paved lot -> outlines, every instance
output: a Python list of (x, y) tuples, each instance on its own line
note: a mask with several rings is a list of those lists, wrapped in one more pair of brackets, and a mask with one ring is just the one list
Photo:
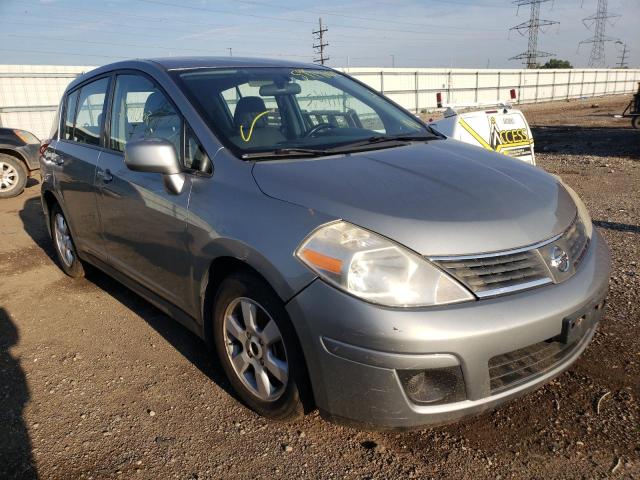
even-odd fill
[(91, 271), (87, 279), (74, 280), (64, 276), (51, 259), (52, 251), (40, 211), (37, 183), (33, 182), (26, 193), (16, 199), (0, 201), (0, 478), (162, 478), (197, 479), (229, 477), (245, 478), (640, 478), (640, 341), (639, 337), (640, 187), (640, 132), (630, 130), (628, 120), (610, 120), (609, 115), (621, 111), (626, 98), (613, 98), (534, 106), (525, 108), (535, 127), (540, 166), (563, 177), (585, 199), (597, 226), (609, 242), (615, 263), (607, 314), (593, 344), (571, 370), (543, 388), (490, 413), (454, 425), (406, 433), (364, 433), (328, 423), (314, 413), (293, 424), (274, 423), (258, 417), (235, 402), (218, 366), (199, 340), (137, 296), (100, 272)]

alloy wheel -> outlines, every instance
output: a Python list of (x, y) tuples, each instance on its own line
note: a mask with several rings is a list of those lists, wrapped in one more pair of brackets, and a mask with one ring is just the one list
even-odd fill
[(271, 402), (277, 400), (285, 390), (289, 375), (289, 369), (286, 351), (281, 332), (276, 323), (263, 307), (253, 300), (245, 297), (241, 297), (232, 301), (228, 306), (224, 315), (224, 337), (226, 348), (226, 352), (235, 373), (249, 391), (261, 400)]
[(67, 223), (63, 215), (57, 212), (54, 219), (54, 229), (55, 243), (61, 258), (67, 267), (71, 267), (75, 259), (74, 249)]
[(18, 171), (11, 165), (7, 163), (0, 161), (0, 191), (7, 192), (14, 189), (18, 183)]

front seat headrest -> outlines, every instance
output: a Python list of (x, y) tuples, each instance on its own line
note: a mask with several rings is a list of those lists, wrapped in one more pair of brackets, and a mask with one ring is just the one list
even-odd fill
[[(246, 128), (248, 128), (257, 115), (267, 110), (264, 102), (262, 98), (255, 96), (248, 96), (240, 98), (238, 102), (234, 114), (234, 123), (236, 128), (238, 128), (242, 125)], [(255, 127), (266, 126), (266, 116), (262, 116), (256, 123)]]
[(168, 113), (172, 110), (167, 101), (164, 95), (159, 92), (152, 92), (147, 98), (145, 102), (144, 109), (144, 114), (143, 118), (145, 123), (149, 124), (149, 121), (152, 117)]

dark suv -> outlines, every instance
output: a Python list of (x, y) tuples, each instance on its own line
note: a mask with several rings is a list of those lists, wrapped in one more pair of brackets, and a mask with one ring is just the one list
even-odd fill
[(28, 179), (35, 171), (39, 169), (38, 154), (40, 145), (39, 139), (33, 134), (25, 130), (6, 128), (0, 128), (0, 198), (9, 198), (19, 195), (24, 189)]

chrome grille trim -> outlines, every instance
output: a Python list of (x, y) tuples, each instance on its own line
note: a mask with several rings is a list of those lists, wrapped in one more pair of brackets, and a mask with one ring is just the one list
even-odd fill
[(549, 278), (542, 279), (521, 283), (515, 285), (502, 287), (484, 291), (473, 292), (478, 298), (487, 298), (505, 294), (512, 293), (545, 285), (552, 283), (554, 282)]
[(488, 258), (512, 254), (534, 250), (549, 244), (561, 238), (565, 233), (561, 233), (551, 238), (531, 245), (523, 247), (502, 251), (488, 253), (469, 255), (460, 255), (438, 256), (429, 257), (430, 260), (436, 262), (440, 261), (477, 259), (484, 258)]
[[(586, 233), (586, 228), (577, 215), (567, 229), (562, 233), (551, 238), (532, 245), (506, 251), (472, 255), (450, 256), (436, 256), (429, 259), (464, 285), (480, 299), (519, 291), (553, 283), (560, 283), (573, 275), (587, 252), (590, 240)], [(561, 272), (550, 265), (549, 252), (556, 247), (560, 247), (566, 252), (570, 260), (570, 270)]]

